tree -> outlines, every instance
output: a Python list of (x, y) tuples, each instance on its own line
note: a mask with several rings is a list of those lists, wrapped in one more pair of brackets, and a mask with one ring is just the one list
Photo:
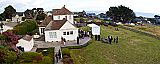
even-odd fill
[(78, 13), (79, 17), (85, 17), (86, 15), (86, 13), (83, 9), (83, 11)]
[(4, 17), (7, 19), (11, 19), (13, 15), (17, 14), (16, 13), (16, 9), (15, 9), (10, 5), (6, 7), (4, 12), (2, 13), (4, 13)]
[[(17, 35), (22, 35), (29, 34), (34, 30), (38, 28), (38, 27), (37, 23), (33, 20), (26, 20), (26, 21), (21, 23), (21, 24), (16, 25), (13, 29), (13, 33), (15, 33)], [(29, 28), (28, 29), (28, 27), (29, 27)]]
[[(28, 9), (24, 12), (26, 17), (27, 18), (35, 20), (38, 19), (39, 20), (40, 19), (41, 20), (42, 18), (42, 21), (45, 17), (46, 16), (43, 10), (43, 8), (34, 8), (31, 10)], [(37, 17), (38, 15), (38, 18)]]
[(44, 20), (46, 16), (46, 14), (42, 12), (38, 14), (36, 20)]
[(114, 22), (120, 22), (125, 23), (131, 20), (135, 17), (135, 13), (132, 11), (134, 10), (132, 10), (127, 7), (121, 5), (117, 7), (111, 7), (110, 6), (109, 11), (106, 12), (106, 15), (112, 18)]
[(159, 19), (160, 17), (159, 15), (155, 15), (154, 17)]

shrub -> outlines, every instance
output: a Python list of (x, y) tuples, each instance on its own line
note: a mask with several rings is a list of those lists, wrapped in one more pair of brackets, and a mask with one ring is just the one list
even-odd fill
[(53, 62), (52, 58), (48, 57), (49, 56), (44, 56), (42, 61), (39, 62), (39, 64), (53, 64), (53, 63), (52, 60)]
[(43, 55), (41, 53), (33, 52), (25, 52), (21, 54), (19, 58), (19, 62), (21, 63), (30, 62), (34, 62), (32, 61), (36, 62), (40, 62), (38, 61), (42, 60)]
[(8, 51), (10, 50), (4, 47), (1, 47), (0, 50), (0, 64), (5, 64), (3, 63), (8, 64), (12, 64), (14, 61), (15, 63), (15, 61), (17, 58), (17, 56), (15, 52), (11, 51)]
[(26, 21), (21, 23), (17, 25), (13, 28), (13, 32), (18, 35), (23, 35), (29, 33), (30, 33), (34, 30), (38, 28), (38, 26), (36, 22), (32, 20), (26, 20)]
[(6, 40), (8, 38), (6, 36), (2, 35), (0, 35), (0, 40)]
[(65, 55), (70, 55), (70, 50), (67, 48), (62, 48), (62, 54)]

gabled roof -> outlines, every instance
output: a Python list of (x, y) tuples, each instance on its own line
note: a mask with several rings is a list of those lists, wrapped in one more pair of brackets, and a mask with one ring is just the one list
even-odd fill
[(10, 23), (6, 23), (5, 25), (11, 27), (13, 27), (19, 24), (16, 22), (8, 22)]
[(66, 8), (64, 7), (66, 6), (62, 7), (61, 9), (53, 9), (53, 15), (62, 15), (73, 14), (73, 13)]
[(64, 25), (67, 20), (65, 19), (61, 20), (53, 20), (46, 26), (45, 30), (58, 30)]
[(46, 27), (50, 22), (51, 20), (52, 22), (52, 16), (50, 15), (48, 16), (47, 16), (39, 26), (42, 27)]
[(22, 38), (23, 39), (27, 41), (30, 41), (32, 38), (32, 36), (27, 35)]
[(58, 30), (64, 25), (67, 20), (65, 19), (61, 20), (56, 20), (52, 22), (51, 30)]
[(15, 13), (19, 16), (23, 16), (24, 12), (17, 12)]

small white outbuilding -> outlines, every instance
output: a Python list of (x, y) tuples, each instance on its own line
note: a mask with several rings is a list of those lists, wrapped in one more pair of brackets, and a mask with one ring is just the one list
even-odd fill
[(99, 26), (95, 24), (88, 24), (87, 27), (88, 25), (91, 29), (92, 35), (100, 35), (100, 26)]
[(34, 41), (32, 36), (26, 35), (24, 37), (17, 41), (19, 42), (16, 44), (16, 47), (20, 47), (19, 46), (23, 47), (25, 52), (31, 51), (31, 49), (32, 49), (34, 45)]

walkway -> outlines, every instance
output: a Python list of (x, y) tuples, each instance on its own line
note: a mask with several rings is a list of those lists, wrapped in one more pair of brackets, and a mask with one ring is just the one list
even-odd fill
[(39, 41), (35, 41), (34, 44), (37, 45), (37, 48), (47, 48), (59, 46), (64, 47), (69, 46), (78, 46), (86, 44), (90, 39), (91, 41), (91, 38), (90, 37), (86, 37), (82, 39), (80, 39), (80, 43), (78, 44), (77, 45), (77, 41), (67, 41), (65, 46), (64, 45), (63, 43), (59, 42), (49, 42)]
[[(60, 49), (61, 51), (61, 47), (60, 46), (56, 46), (54, 51), (54, 55), (57, 55), (55, 54), (59, 52)], [(56, 64), (63, 64), (62, 60), (61, 62), (62, 59), (58, 60), (58, 63), (56, 61), (57, 61), (55, 56), (55, 63)], [(61, 54), (62, 54), (62, 53), (61, 52)], [(62, 58), (62, 55), (61, 56)]]

